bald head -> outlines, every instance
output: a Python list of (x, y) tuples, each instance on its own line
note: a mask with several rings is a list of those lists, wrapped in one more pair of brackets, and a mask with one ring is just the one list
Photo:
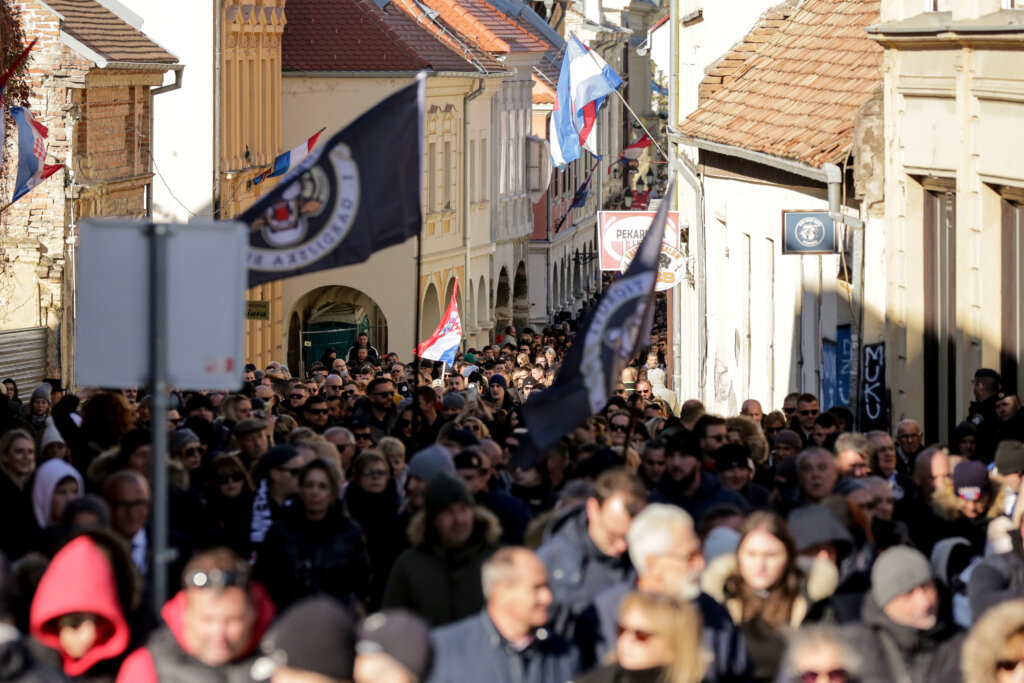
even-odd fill
[(763, 412), (761, 404), (756, 400), (752, 399), (748, 399), (741, 405), (741, 415), (747, 417), (759, 425), (761, 424), (763, 416)]
[(148, 520), (151, 500), (149, 483), (139, 472), (132, 470), (121, 470), (110, 475), (105, 481), (103, 487), (103, 497), (111, 509), (111, 528), (129, 541), (144, 528)]
[(923, 490), (929, 499), (950, 477), (950, 468), (948, 456), (944, 449), (930, 447), (923, 450), (915, 459), (914, 478), (915, 483)]

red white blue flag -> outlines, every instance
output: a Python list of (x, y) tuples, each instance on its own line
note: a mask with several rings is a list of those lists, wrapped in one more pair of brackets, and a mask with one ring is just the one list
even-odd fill
[(308, 156), (314, 147), (320, 134), (325, 130), (321, 129), (304, 143), (299, 145), (293, 149), (282, 154), (276, 158), (272, 168), (262, 173), (252, 181), (253, 185), (259, 184), (265, 179), (280, 176), (286, 174), (290, 169), (295, 167)]
[(48, 134), (48, 129), (36, 121), (29, 110), (23, 107), (12, 107), (9, 112), (17, 125), (18, 135), (18, 171), (12, 203), (29, 192), (34, 187), (63, 167), (63, 164), (46, 164), (46, 146), (45, 139)]
[[(629, 162), (637, 160), (642, 155), (643, 151), (653, 143), (652, 137), (645, 133), (641, 138), (624, 148), (616, 163), (628, 164)], [(612, 168), (610, 165), (607, 172), (611, 173)]]
[(450, 302), (440, 323), (429, 339), (416, 348), (415, 356), (429, 360), (440, 360), (449, 365), (453, 365), (456, 353), (462, 340), (462, 327), (457, 305), (458, 278), (456, 278)]
[(623, 82), (619, 76), (597, 53), (592, 51), (573, 35), (567, 42), (556, 92), (557, 98), (550, 121), (549, 138), (553, 164), (559, 168), (580, 157), (584, 147), (598, 158), (596, 125), (598, 113), (607, 96), (615, 92)]

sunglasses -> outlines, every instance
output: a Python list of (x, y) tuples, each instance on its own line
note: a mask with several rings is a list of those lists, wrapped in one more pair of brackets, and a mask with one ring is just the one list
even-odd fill
[(799, 674), (798, 680), (802, 683), (815, 683), (821, 676), (825, 676), (830, 683), (846, 683), (848, 680), (848, 672), (843, 669), (836, 669), (825, 672), (809, 671), (805, 671)]
[(390, 398), (394, 395), (394, 391), (379, 391), (381, 392), (376, 392), (371, 395), (382, 397)]
[(610, 431), (617, 432), (627, 432), (630, 426), (626, 425), (612, 423), (609, 427)]
[(816, 416), (819, 414), (819, 410), (799, 410), (799, 414), (803, 416)]
[(240, 472), (234, 472), (223, 474), (217, 476), (217, 483), (222, 485), (225, 484), (240, 482), (244, 480), (244, 474)]
[(316, 415), (325, 415), (329, 413), (329, 409), (306, 409), (305, 412)]
[(194, 446), (182, 450), (182, 454), (186, 457), (191, 457), (197, 455), (201, 455), (205, 452), (205, 448), (201, 446)]
[(288, 395), (292, 399), (300, 400), (304, 400), (306, 398), (304, 394), (300, 393), (293, 393)]
[(625, 627), (620, 624), (617, 629), (619, 637), (628, 633), (639, 642), (645, 642), (657, 635), (651, 632), (639, 629), (632, 629)]
[(369, 432), (362, 433), (358, 432), (353, 434), (357, 440), (368, 439), (366, 440), (372, 439), (372, 434)]

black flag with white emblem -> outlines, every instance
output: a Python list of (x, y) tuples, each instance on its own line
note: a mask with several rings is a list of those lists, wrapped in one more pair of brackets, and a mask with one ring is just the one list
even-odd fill
[(425, 81), (421, 76), (412, 84), (386, 98), (312, 152), (300, 165), (283, 178), (279, 185), (236, 219), (249, 225), (250, 234), (247, 258), (249, 287), (287, 277), (366, 261), (375, 251), (403, 242), (419, 233), (422, 224), (420, 197)]
[[(619, 380), (621, 372), (649, 334), (654, 314), (654, 294), (669, 202), (662, 202), (643, 240), (637, 248), (623, 276), (611, 285), (582, 323), (553, 385), (545, 391), (533, 393), (522, 407), (523, 418), (534, 446), (541, 451), (605, 407)], [(671, 197), (674, 187), (669, 187), (665, 197)]]

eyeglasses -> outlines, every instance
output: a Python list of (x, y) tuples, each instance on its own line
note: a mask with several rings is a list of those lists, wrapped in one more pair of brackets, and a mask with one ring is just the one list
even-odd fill
[(315, 415), (325, 415), (329, 413), (329, 410), (325, 408), (323, 409), (314, 409), (310, 408), (305, 410), (307, 413)]
[(290, 474), (292, 476), (297, 478), (301, 472), (301, 467), (292, 468), (288, 468), (280, 467), (276, 470)]
[(619, 637), (623, 636), (625, 633), (630, 635), (639, 642), (645, 642), (656, 636), (654, 633), (639, 629), (631, 629), (620, 624), (617, 629)]
[(825, 672), (811, 671), (805, 671), (799, 674), (799, 681), (802, 683), (816, 683), (821, 676), (825, 676), (830, 683), (846, 683), (848, 680), (848, 672), (843, 669), (836, 669)]
[(235, 587), (246, 589), (250, 578), (245, 573), (222, 569), (214, 569), (207, 571), (195, 571), (186, 578), (186, 584), (190, 587), (222, 591), (227, 588)]
[(629, 428), (628, 424), (625, 425), (621, 424), (612, 423), (609, 427), (610, 431), (617, 432), (627, 432)]
[(808, 409), (806, 410), (799, 410), (799, 414), (803, 416), (816, 416), (819, 414), (819, 410), (815, 409), (812, 410)]
[(646, 390), (642, 389), (637, 392), (642, 396), (648, 396), (651, 394), (651, 390)]
[(217, 483), (221, 485), (240, 482), (244, 480), (244, 474), (240, 472), (232, 472), (230, 473), (222, 474), (217, 476)]

